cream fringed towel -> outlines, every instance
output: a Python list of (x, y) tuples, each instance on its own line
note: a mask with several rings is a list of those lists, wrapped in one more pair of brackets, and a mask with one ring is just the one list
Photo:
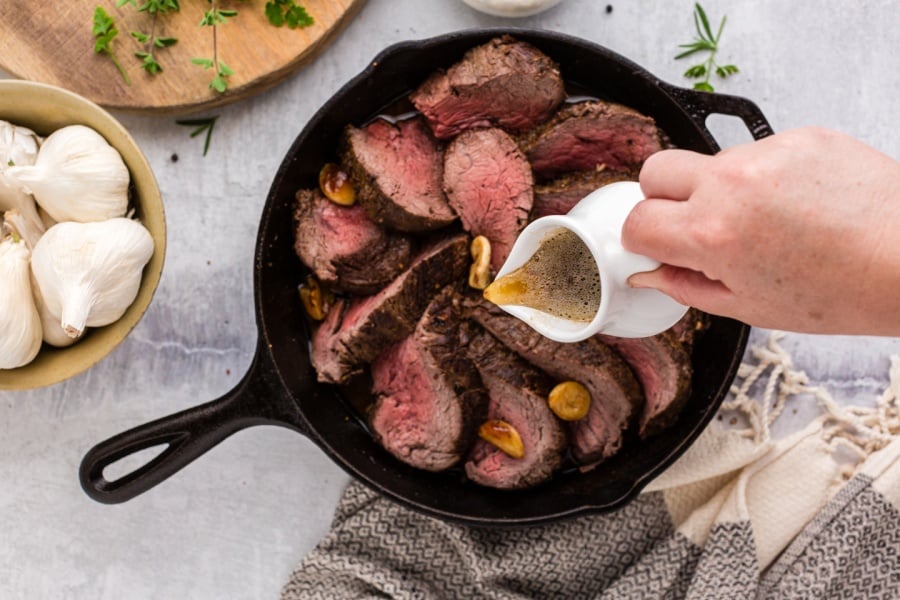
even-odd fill
[[(823, 390), (807, 386), (805, 374), (795, 371), (774, 334), (766, 348), (753, 348), (754, 365), (743, 365), (722, 414), (742, 414), (748, 428), (728, 428), (731, 418), (714, 421), (686, 454), (648, 487), (638, 499), (614, 514), (590, 516), (540, 527), (510, 530), (472, 528), (446, 523), (412, 512), (355, 483), (349, 486), (337, 510), (331, 532), (299, 566), (283, 589), (283, 599), (402, 598), (605, 598), (900, 598), (900, 449), (900, 359), (892, 359), (891, 384), (873, 408), (841, 408)], [(778, 442), (770, 440), (769, 427), (787, 404), (807, 397), (817, 398), (826, 412), (806, 429)]]

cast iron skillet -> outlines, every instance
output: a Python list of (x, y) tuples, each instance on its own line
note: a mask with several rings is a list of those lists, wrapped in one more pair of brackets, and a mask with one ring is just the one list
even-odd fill
[[(600, 46), (558, 33), (515, 29), (465, 30), (425, 40), (397, 44), (380, 53), (364, 71), (349, 82), (316, 113), (292, 145), (275, 177), (261, 219), (255, 254), (255, 302), (259, 339), (255, 357), (247, 374), (233, 390), (216, 400), (137, 427), (98, 444), (85, 455), (80, 470), (81, 483), (88, 496), (103, 503), (123, 503), (155, 486), (238, 430), (255, 425), (284, 425), (310, 438), (353, 477), (406, 506), (440, 518), (477, 525), (532, 525), (586, 513), (614, 510), (632, 500), (646, 484), (682, 454), (711, 419), (728, 390), (746, 346), (749, 327), (732, 319), (714, 318), (711, 328), (695, 348), (692, 395), (674, 427), (648, 440), (627, 439), (620, 453), (588, 473), (563, 473), (533, 490), (507, 492), (484, 488), (466, 481), (459, 471), (428, 473), (398, 462), (373, 441), (351, 405), (365, 404), (367, 391), (342, 393), (334, 386), (318, 384), (309, 362), (309, 334), (296, 288), (306, 272), (293, 251), (292, 215), (295, 190), (317, 186), (318, 171), (325, 162), (333, 161), (341, 129), (348, 123), (360, 125), (416, 87), (436, 68), (453, 64), (468, 49), (506, 32), (535, 45), (560, 64), (563, 77), (576, 89), (629, 105), (655, 118), (677, 146), (711, 154), (720, 149), (703, 123), (710, 113), (740, 116), (756, 139), (772, 134), (758, 107), (744, 98), (690, 91), (663, 83), (636, 64)], [(167, 447), (148, 463), (112, 482), (103, 477), (104, 468), (128, 455), (159, 445)]]

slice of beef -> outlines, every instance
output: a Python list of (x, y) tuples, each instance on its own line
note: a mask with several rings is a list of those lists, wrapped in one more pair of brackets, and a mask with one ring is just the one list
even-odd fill
[(620, 181), (637, 181), (638, 174), (637, 170), (625, 171), (619, 171), (600, 167), (596, 169), (567, 174), (550, 182), (534, 186), (534, 202), (531, 214), (532, 219), (553, 215), (562, 215), (568, 213), (579, 201), (592, 192), (608, 184)]
[(359, 201), (374, 222), (400, 231), (417, 232), (434, 230), (452, 223), (457, 218), (448, 205), (442, 189), (442, 152), (422, 119), (418, 117), (393, 123), (383, 119), (377, 119), (362, 128), (347, 126), (342, 143), (342, 162), (357, 187)]
[(326, 199), (319, 190), (299, 190), (296, 195), (296, 206), (294, 217), (296, 227), (295, 250), (302, 262), (309, 267), (318, 278), (335, 290), (357, 294), (372, 294), (385, 286), (410, 264), (411, 244), (407, 237), (385, 231), (370, 220), (361, 206), (355, 205), (350, 207), (340, 206)]
[(468, 51), (460, 61), (445, 71), (438, 71), (425, 81), (410, 97), (413, 104), (427, 119), (436, 137), (447, 140), (465, 129), (496, 126), (515, 132), (525, 131), (546, 120), (565, 98), (566, 94), (558, 66), (536, 47), (503, 35)]
[(533, 203), (533, 181), (530, 166), (511, 137), (499, 128), (467, 130), (454, 139), (445, 151), (443, 187), (451, 207), (460, 217), (464, 229), (475, 235), (483, 235), (491, 241), (491, 265), (495, 272), (501, 267), (518, 235), (525, 226)]
[(525, 450), (524, 457), (517, 459), (509, 456), (493, 445), (481, 439), (475, 442), (465, 464), (465, 472), (471, 480), (482, 485), (505, 489), (519, 489), (534, 486), (550, 478), (561, 463), (566, 441), (566, 436), (562, 425), (549, 408), (547, 398), (553, 383), (548, 377), (523, 361), (483, 330), (472, 337), (468, 346), (470, 355), (477, 366), (490, 395), (487, 419), (499, 419), (511, 425), (520, 434)]
[(691, 357), (677, 337), (671, 329), (658, 335), (644, 338), (623, 338), (601, 335), (599, 339), (617, 351), (634, 370), (643, 388), (645, 399), (645, 403), (639, 421), (639, 435), (644, 438), (654, 435), (673, 424), (690, 395), (692, 371)]
[(689, 308), (686, 314), (671, 328), (679, 341), (685, 348), (688, 353), (692, 352), (695, 342), (702, 337), (711, 325), (711, 319), (710, 315), (695, 308)]
[(623, 105), (601, 101), (586, 101), (567, 105), (559, 110), (553, 118), (524, 136), (519, 142), (538, 178), (547, 179), (565, 172), (589, 170), (601, 165), (617, 170), (633, 169), (638, 167), (653, 153), (662, 149), (662, 139), (653, 119)]
[(507, 347), (558, 381), (575, 380), (586, 386), (591, 396), (590, 410), (585, 418), (569, 423), (571, 445), (574, 457), (583, 465), (592, 465), (616, 453), (621, 446), (624, 433), (641, 412), (644, 400), (640, 387), (630, 368), (616, 352), (595, 338), (568, 344), (555, 342), (544, 337), (523, 322), (505, 313), (497, 307), (483, 300), (469, 297), (465, 304), (468, 314)]
[(412, 332), (424, 310), (442, 287), (465, 276), (469, 264), (467, 235), (460, 234), (433, 243), (416, 256), (409, 267), (384, 289), (375, 295), (349, 301), (345, 299), (339, 299), (313, 335), (311, 360), (319, 381), (330, 383), (343, 383), (362, 370), (363, 365), (370, 362), (387, 346), (400, 340)]
[(487, 417), (488, 394), (472, 361), (467, 357), (460, 340), (460, 319), (451, 301), (455, 286), (446, 287), (430, 304), (412, 334), (379, 355), (372, 364), (373, 393), (377, 399), (368, 419), (375, 439), (398, 459), (415, 467), (431, 471), (439, 471), (457, 464), (474, 440), (479, 426)]

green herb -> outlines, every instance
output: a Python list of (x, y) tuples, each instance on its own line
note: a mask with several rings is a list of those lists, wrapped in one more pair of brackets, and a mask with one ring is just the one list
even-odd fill
[(184, 126), (191, 126), (196, 128), (189, 134), (192, 139), (205, 131), (206, 133), (205, 141), (204, 145), (203, 156), (206, 156), (209, 148), (211, 136), (218, 117), (217, 115), (208, 118), (194, 119), (176, 120), (176, 124)]
[[(139, 12), (144, 12), (152, 16), (149, 32), (140, 30), (130, 32), (132, 38), (143, 46), (132, 54), (141, 61), (141, 68), (154, 77), (164, 70), (156, 55), (156, 50), (167, 48), (177, 43), (177, 38), (156, 36), (157, 19), (163, 15), (180, 11), (180, 0), (116, 0), (116, 7), (121, 8), (129, 5)], [(223, 94), (228, 88), (228, 79), (235, 72), (219, 59), (217, 28), (239, 14), (237, 10), (220, 8), (218, 0), (207, 0), (211, 8), (205, 12), (198, 26), (212, 29), (212, 57), (191, 58), (191, 62), (215, 72), (208, 88)], [(316, 22), (302, 5), (292, 0), (267, 0), (264, 10), (267, 19), (274, 27), (286, 25), (292, 29), (307, 27)], [(126, 82), (131, 85), (127, 75), (110, 48), (110, 43), (118, 33), (111, 18), (102, 8), (97, 6), (94, 18), (94, 35), (98, 38), (95, 47), (95, 52), (108, 54), (113, 60)]]
[(314, 20), (309, 14), (303, 6), (295, 4), (294, 0), (271, 0), (265, 3), (265, 14), (271, 24), (277, 27), (280, 27), (286, 24), (291, 29), (307, 27), (313, 24)]
[(679, 45), (679, 47), (686, 49), (676, 56), (676, 60), (688, 57), (701, 52), (709, 52), (706, 60), (690, 67), (684, 72), (684, 76), (691, 79), (703, 79), (693, 84), (694, 89), (713, 93), (714, 89), (710, 82), (710, 77), (714, 71), (722, 79), (739, 72), (738, 67), (732, 64), (720, 65), (715, 62), (715, 58), (726, 21), (726, 16), (722, 17), (717, 31), (714, 36), (708, 17), (699, 3), (696, 3), (693, 15), (697, 36), (693, 42)]
[(141, 66), (148, 74), (155, 75), (163, 71), (163, 67), (156, 58), (153, 50), (169, 47), (177, 43), (177, 38), (171, 37), (159, 37), (155, 35), (158, 17), (173, 12), (180, 11), (179, 0), (148, 0), (138, 6), (135, 0), (118, 0), (116, 6), (120, 8), (128, 4), (132, 5), (140, 12), (146, 12), (152, 15), (151, 27), (149, 33), (138, 31), (130, 32), (131, 36), (144, 46), (143, 50), (134, 52), (134, 56), (141, 60)]
[(96, 39), (94, 49), (95, 53), (108, 55), (117, 68), (127, 85), (131, 85), (127, 74), (115, 55), (111, 47), (112, 42), (118, 34), (114, 21), (102, 7), (96, 6), (93, 17), (93, 34)]
[(231, 18), (237, 15), (237, 10), (219, 9), (217, 0), (207, 0), (212, 6), (211, 10), (206, 11), (199, 25), (203, 27), (210, 27), (212, 31), (212, 38), (213, 54), (212, 58), (192, 58), (190, 62), (201, 66), (205, 69), (214, 69), (215, 75), (209, 84), (209, 88), (219, 93), (224, 93), (228, 87), (227, 78), (235, 73), (223, 62), (218, 59), (217, 27), (226, 23)]

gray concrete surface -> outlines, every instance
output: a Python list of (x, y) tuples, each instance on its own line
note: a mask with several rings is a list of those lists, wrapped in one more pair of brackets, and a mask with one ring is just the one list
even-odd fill
[[(551, 29), (586, 38), (620, 52), (665, 80), (678, 84), (687, 65), (673, 60), (677, 45), (692, 38), (691, 1), (567, 0), (542, 15), (514, 21), (481, 15), (456, 0), (370, 0), (355, 20), (319, 58), (278, 87), (253, 99), (212, 112), (220, 115), (208, 157), (201, 157), (201, 143), (170, 117), (119, 115), (144, 149), (157, 175), (166, 202), (169, 242), (163, 279), (149, 312), (125, 343), (95, 368), (63, 384), (27, 393), (0, 393), (0, 598), (154, 599), (167, 598), (274, 598), (297, 561), (324, 535), (347, 476), (309, 441), (289, 431), (264, 426), (241, 432), (157, 488), (124, 505), (104, 506), (89, 500), (78, 487), (77, 468), (84, 453), (95, 443), (127, 428), (219, 396), (233, 387), (250, 364), (256, 340), (252, 293), (253, 253), (258, 220), (273, 175), (293, 139), (320, 104), (386, 45), (464, 28), (509, 25)], [(891, 0), (818, 0), (741, 2), (730, 0), (705, 3), (712, 18), (728, 14), (722, 55), (743, 71), (717, 89), (756, 100), (777, 131), (810, 123), (832, 127), (858, 137), (895, 158), (900, 158), (897, 99), (900, 95), (900, 11)], [(812, 379), (829, 387), (840, 401), (868, 403), (886, 385), (889, 354), (900, 353), (900, 340), (789, 335), (783, 342)], [(724, 146), (745, 139), (747, 134), (727, 121), (715, 124)], [(766, 332), (756, 331), (753, 340), (763, 341)]]

